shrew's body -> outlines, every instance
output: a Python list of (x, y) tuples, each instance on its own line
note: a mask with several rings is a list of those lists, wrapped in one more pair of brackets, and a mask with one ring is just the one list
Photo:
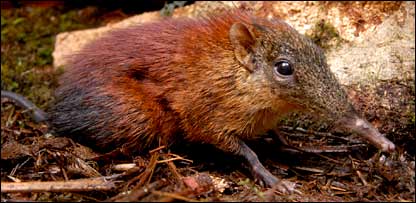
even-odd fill
[(237, 10), (232, 12), (201, 19), (177, 19), (140, 25), (114, 31), (90, 44), (81, 51), (72, 57), (61, 80), (61, 84), (56, 93), (56, 103), (49, 111), (49, 121), (58, 134), (75, 136), (102, 149), (112, 149), (122, 147), (135, 151), (140, 151), (156, 142), (168, 144), (180, 134), (186, 141), (211, 144), (226, 152), (245, 157), (254, 176), (270, 186), (277, 184), (280, 191), (290, 191), (287, 182), (280, 181), (264, 168), (253, 151), (243, 142), (264, 135), (266, 131), (277, 127), (279, 119), (287, 113), (297, 110), (316, 110), (324, 113), (355, 131), (366, 136), (383, 150), (392, 150), (395, 146), (377, 132), (368, 122), (359, 118), (350, 104), (344, 91), (326, 65), (324, 53), (308, 39), (301, 35), (287, 24), (279, 20), (268, 21)]

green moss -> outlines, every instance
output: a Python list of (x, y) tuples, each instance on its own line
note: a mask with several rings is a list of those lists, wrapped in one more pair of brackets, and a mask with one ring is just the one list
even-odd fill
[(160, 15), (165, 17), (172, 16), (174, 9), (178, 7), (183, 7), (186, 3), (186, 1), (174, 1), (171, 3), (165, 3), (164, 7), (160, 10)]
[(328, 49), (338, 45), (342, 42), (344, 42), (344, 41), (341, 37), (336, 29), (333, 25), (329, 23), (324, 20), (321, 20), (316, 23), (312, 30), (311, 34), (307, 35), (309, 37), (319, 46), (324, 49)]
[(27, 97), (41, 108), (45, 108), (52, 99), (51, 95), (57, 84), (57, 76), (62, 73), (62, 70), (55, 70), (52, 66), (53, 59), (52, 54), (54, 46), (56, 34), (66, 31), (88, 28), (98, 26), (99, 22), (97, 18), (91, 18), (91, 15), (85, 15), (79, 10), (73, 10), (67, 11), (63, 8), (37, 8), (25, 7), (25, 8), (2, 10), (1, 15), (1, 89), (13, 91)]
[(248, 178), (244, 179), (246, 180), (241, 180), (237, 183), (238, 185), (246, 187), (252, 190), (260, 199), (264, 201), (264, 194), (261, 190), (258, 185), (257, 185)]

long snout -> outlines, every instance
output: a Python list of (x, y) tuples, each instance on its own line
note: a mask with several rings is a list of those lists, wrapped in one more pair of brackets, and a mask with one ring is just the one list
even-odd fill
[(386, 152), (391, 152), (395, 150), (395, 145), (389, 140), (385, 137), (371, 124), (367, 121), (357, 116), (352, 116), (350, 117), (341, 119), (339, 123), (340, 127), (341, 127), (351, 132), (357, 133), (359, 135), (367, 139), (368, 141), (379, 149)]

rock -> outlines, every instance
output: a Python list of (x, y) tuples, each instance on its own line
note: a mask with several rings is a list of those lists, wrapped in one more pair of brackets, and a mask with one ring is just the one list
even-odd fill
[(52, 54), (53, 56), (53, 64), (55, 68), (65, 66), (66, 62), (65, 59), (65, 55), (69, 55), (78, 51), (85, 45), (93, 40), (98, 38), (107, 32), (114, 29), (126, 27), (130, 25), (137, 24), (158, 20), (161, 18), (158, 12), (151, 12), (149, 13), (144, 13), (140, 15), (134, 16), (120, 22), (108, 25), (103, 27), (92, 29), (83, 30), (68, 32), (64, 32), (57, 35), (56, 38), (54, 50)]
[(414, 2), (404, 2), (398, 10), (391, 15), (386, 17), (381, 24), (370, 28), (363, 32), (356, 38), (338, 48), (332, 49), (327, 53), (328, 63), (333, 71), (337, 74), (341, 83), (346, 85), (355, 84), (376, 84), (380, 81), (393, 80), (415, 80), (415, 58), (415, 17)]

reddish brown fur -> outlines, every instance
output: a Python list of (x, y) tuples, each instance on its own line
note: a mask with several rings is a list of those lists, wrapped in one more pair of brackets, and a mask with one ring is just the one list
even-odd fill
[[(97, 141), (99, 146), (104, 147), (121, 144), (128, 144), (131, 148), (144, 147), (156, 138), (161, 138), (166, 143), (171, 137), (179, 132), (184, 132), (187, 140), (221, 145), (221, 148), (228, 148), (234, 140), (227, 139), (230, 132), (244, 139), (250, 139), (266, 131), (276, 120), (267, 123), (264, 119), (273, 117), (276, 112), (267, 110), (271, 105), (268, 97), (252, 99), (249, 86), (240, 86), (239, 81), (249, 74), (234, 60), (234, 49), (229, 40), (229, 31), (232, 24), (236, 22), (253, 23), (254, 17), (238, 10), (218, 17), (196, 20), (183, 19), (177, 20), (167, 20), (115, 31), (89, 45), (75, 56), (62, 79), (62, 87), (56, 96), (68, 99), (79, 96), (76, 91), (69, 91), (70, 88), (88, 92), (89, 97), (83, 101), (109, 112), (115, 119), (103, 117), (93, 122), (94, 128), (104, 128), (111, 132), (111, 136), (99, 137), (94, 130), (84, 130), (72, 131), (76, 126), (70, 121), (60, 122), (59, 116), (55, 116), (52, 120), (57, 128), (63, 125), (72, 125), (70, 133), (86, 132)], [(113, 99), (100, 101), (96, 96), (109, 96)], [(253, 108), (253, 113), (256, 108), (265, 110), (253, 114), (246, 111)], [(58, 108), (54, 108), (51, 113), (55, 115), (60, 114)], [(254, 100), (248, 104), (246, 100)], [(111, 123), (109, 127), (105, 122)]]

